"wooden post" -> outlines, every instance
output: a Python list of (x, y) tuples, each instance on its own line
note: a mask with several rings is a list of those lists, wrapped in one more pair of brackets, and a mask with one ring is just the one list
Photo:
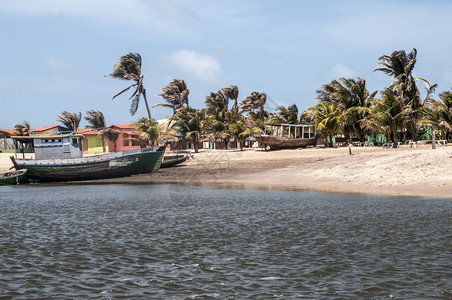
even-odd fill
[(436, 134), (434, 129), (432, 126), (432, 149), (436, 149)]

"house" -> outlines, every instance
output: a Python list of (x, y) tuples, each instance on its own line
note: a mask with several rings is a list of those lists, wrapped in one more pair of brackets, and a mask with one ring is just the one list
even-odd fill
[[(78, 128), (77, 133), (82, 134), (85, 138), (83, 141), (83, 153), (86, 154), (101, 153), (105, 152), (103, 151), (102, 137), (98, 134), (101, 132), (96, 130), (90, 129), (79, 129)], [(109, 152), (108, 141), (105, 141), (106, 152)]]
[(146, 147), (148, 143), (143, 143), (138, 140), (139, 137), (139, 133), (135, 127), (130, 125), (115, 124), (111, 126), (112, 129), (117, 130), (121, 132), (116, 143), (116, 148), (114, 142), (110, 141), (108, 142), (108, 146), (109, 152), (114, 152), (115, 148), (117, 152), (134, 149)]

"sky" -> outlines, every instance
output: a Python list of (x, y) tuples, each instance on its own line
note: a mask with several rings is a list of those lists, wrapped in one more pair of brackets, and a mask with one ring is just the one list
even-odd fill
[[(130, 52), (140, 52), (143, 61), (142, 72), (150, 106), (165, 102), (156, 94), (173, 79), (184, 79), (190, 91), (189, 102), (192, 107), (201, 108), (207, 95), (230, 85), (238, 85), (240, 101), (254, 91), (267, 93), (267, 109), (273, 111), (279, 105), (287, 106), (295, 103), (301, 112), (316, 104), (316, 92), (321, 86), (341, 77), (366, 79), (368, 91), (380, 91), (391, 84), (392, 79), (380, 72), (375, 72), (379, 57), (402, 49), (409, 52), (415, 47), (418, 52), (414, 75), (438, 84), (436, 98), (440, 92), (452, 89), (452, 1), (394, 0), (297, 0), (39, 0), (0, 0), (0, 53), (2, 68), (0, 75), (0, 128), (11, 129), (17, 124), (27, 120), (33, 128), (58, 124), (57, 117), (63, 111), (86, 113), (90, 109), (103, 111), (107, 124), (126, 124), (148, 115), (142, 99), (137, 113), (133, 116), (129, 114), (130, 104), (128, 93), (112, 100), (112, 96), (128, 86), (128, 82), (107, 77), (120, 57)], [(170, 109), (159, 107), (151, 110), (153, 119), (161, 119), (173, 113)], [(425, 86), (419, 81), (419, 88), (423, 91)], [(83, 120), (80, 127), (88, 124)]]

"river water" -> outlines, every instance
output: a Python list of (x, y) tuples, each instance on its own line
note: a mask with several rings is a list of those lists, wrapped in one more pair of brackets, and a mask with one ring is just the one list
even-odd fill
[(238, 190), (169, 185), (24, 185), (0, 188), (0, 298), (105, 299), (244, 299), (319, 299), (368, 298), (377, 299), (452, 299), (452, 199), (442, 199), (407, 197), (391, 197), (275, 191)]

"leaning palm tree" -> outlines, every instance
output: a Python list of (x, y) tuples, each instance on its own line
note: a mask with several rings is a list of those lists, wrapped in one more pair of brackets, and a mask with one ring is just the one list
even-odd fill
[(29, 122), (25, 121), (24, 120), (22, 124), (18, 124), (14, 125), (14, 128), (17, 134), (17, 135), (22, 136), (29, 136), (31, 131), (31, 128)]
[(141, 75), (141, 71), (142, 59), (140, 53), (133, 53), (131, 52), (126, 55), (120, 57), (119, 62), (114, 65), (114, 72), (106, 76), (123, 80), (134, 81), (134, 83), (125, 89), (113, 96), (113, 99), (127, 91), (134, 86), (136, 88), (132, 95), (130, 96), (129, 100), (132, 100), (130, 112), (133, 116), (137, 112), (141, 95), (143, 96), (148, 114), (148, 117), (151, 118), (151, 115), (146, 95), (146, 90), (143, 84), (144, 75)]
[(255, 121), (260, 120), (262, 126), (266, 116), (268, 116), (268, 112), (265, 109), (265, 105), (267, 100), (267, 96), (265, 93), (253, 92), (248, 96), (239, 104), (243, 112), (248, 112), (248, 116), (252, 118)]
[(99, 135), (101, 136), (102, 142), (103, 152), (106, 152), (106, 148), (105, 137), (103, 134), (102, 129), (106, 128), (106, 123), (105, 118), (102, 112), (94, 110), (91, 110), (86, 113), (85, 120), (87, 120), (89, 124), (85, 127), (87, 128), (99, 131)]
[(229, 99), (230, 100), (234, 100), (234, 104), (232, 108), (232, 111), (234, 115), (235, 120), (238, 120), (238, 115), (239, 109), (238, 102), (239, 90), (238, 86), (234, 85), (230, 85), (230, 86), (221, 90), (225, 97)]
[(68, 131), (71, 131), (76, 132), (79, 126), (82, 116), (81, 112), (77, 113), (71, 113), (67, 111), (63, 111), (56, 121), (61, 123)]
[(162, 104), (160, 103), (155, 105), (154, 107), (167, 107), (173, 109), (173, 115), (175, 114), (177, 109), (181, 108), (185, 104), (189, 108), (189, 103), (188, 96), (190, 92), (184, 80), (178, 79), (173, 79), (168, 85), (162, 88), (162, 93), (157, 95), (158, 96), (163, 98), (167, 103)]
[(407, 130), (412, 139), (417, 140), (419, 125), (423, 117), (423, 109), (424, 103), (421, 99), (419, 90), (416, 84), (416, 81), (421, 80), (426, 82), (427, 86), (431, 86), (429, 82), (422, 78), (414, 78), (412, 75), (413, 70), (416, 62), (417, 50), (413, 49), (414, 50), (407, 54), (404, 50), (395, 51), (390, 55), (384, 55), (379, 58), (379, 64), (384, 66), (373, 71), (380, 71), (394, 78), (394, 82), (391, 86), (395, 95), (397, 96), (404, 107), (408, 109), (405, 113), (407, 117), (405, 124)]
[(114, 152), (116, 152), (117, 147), (116, 143), (121, 133), (122, 132), (111, 128), (107, 128), (102, 130), (102, 134), (107, 140), (112, 142), (114, 146)]

